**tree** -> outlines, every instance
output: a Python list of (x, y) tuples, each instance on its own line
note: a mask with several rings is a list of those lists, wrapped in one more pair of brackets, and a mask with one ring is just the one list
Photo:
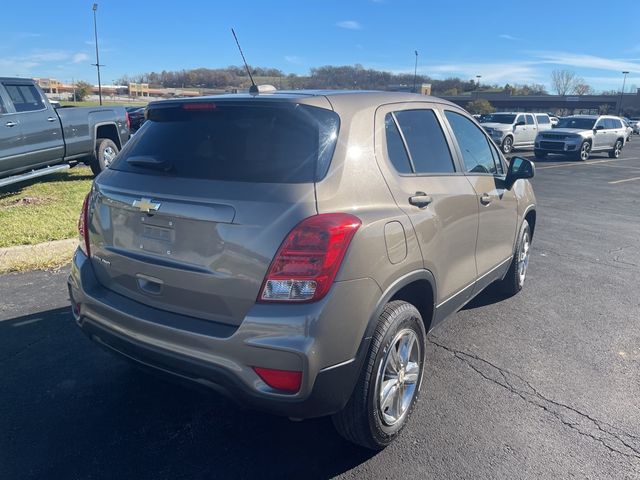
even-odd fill
[(574, 72), (567, 70), (555, 70), (551, 72), (551, 83), (553, 90), (555, 90), (558, 95), (566, 95), (574, 93), (576, 85), (579, 80)]
[(593, 90), (591, 86), (583, 82), (581, 82), (576, 84), (574, 90), (576, 94), (580, 96), (585, 95), (589, 95), (593, 94)]
[(466, 110), (473, 114), (486, 114), (494, 112), (495, 108), (491, 104), (490, 102), (484, 99), (478, 99), (467, 103)]
[(72, 94), (72, 101), (82, 101), (88, 96), (92, 93), (92, 85), (84, 81), (78, 81), (75, 85)]
[(610, 105), (606, 104), (603, 104), (598, 107), (599, 113), (600, 115), (604, 115), (608, 114), (610, 109)]

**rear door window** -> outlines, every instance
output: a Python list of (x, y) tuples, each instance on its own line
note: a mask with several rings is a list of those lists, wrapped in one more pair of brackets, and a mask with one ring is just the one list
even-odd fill
[(194, 102), (175, 104), (148, 109), (146, 122), (125, 147), (111, 167), (115, 170), (182, 177), (229, 181), (267, 183), (306, 183), (320, 180), (327, 172), (336, 144), (339, 127), (339, 117), (335, 112), (321, 108), (291, 103), (250, 105), (242, 102), (221, 102), (215, 103)]
[(445, 136), (438, 120), (433, 110), (427, 109), (397, 111), (394, 114), (404, 138), (415, 173), (420, 174), (431, 174), (454, 173), (455, 169), (452, 156)]
[(546, 124), (550, 124), (550, 120), (548, 116), (544, 115), (538, 115), (536, 116), (538, 123), (538, 124), (542, 125)]
[(14, 106), (16, 112), (23, 112), (43, 110), (45, 107), (43, 100), (38, 90), (34, 85), (8, 84), (5, 83), (4, 86)]
[(526, 124), (529, 125), (534, 125), (535, 123), (533, 116), (534, 115), (526, 115)]

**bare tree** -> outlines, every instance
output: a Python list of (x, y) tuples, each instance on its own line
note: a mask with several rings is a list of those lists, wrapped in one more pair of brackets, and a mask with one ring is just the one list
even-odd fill
[(576, 94), (580, 96), (585, 95), (589, 95), (593, 94), (593, 90), (591, 86), (587, 84), (581, 79), (579, 79), (579, 80), (575, 85), (574, 90)]
[(565, 95), (569, 94), (574, 93), (575, 89), (578, 79), (575, 73), (571, 71), (567, 70), (555, 70), (551, 72), (551, 83), (552, 87), (558, 95)]

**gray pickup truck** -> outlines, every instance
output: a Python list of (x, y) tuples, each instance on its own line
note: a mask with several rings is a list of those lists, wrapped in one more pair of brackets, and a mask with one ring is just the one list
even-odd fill
[(54, 108), (35, 82), (29, 79), (0, 77), (0, 187), (10, 184), (62, 170), (75, 163), (83, 162), (90, 166), (95, 175), (107, 167), (130, 136), (127, 114), (124, 107), (70, 107)]

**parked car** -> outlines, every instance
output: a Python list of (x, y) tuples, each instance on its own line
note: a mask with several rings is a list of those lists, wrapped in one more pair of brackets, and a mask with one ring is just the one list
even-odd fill
[(550, 130), (552, 127), (548, 114), (532, 113), (501, 112), (487, 115), (481, 124), (492, 138), (505, 154), (511, 153), (513, 149), (533, 146), (536, 135), (539, 131)]
[(87, 107), (53, 108), (34, 80), (19, 78), (0, 78), (0, 186), (55, 172), (63, 168), (68, 168), (69, 162), (83, 162), (88, 164), (96, 174), (106, 168), (129, 138), (129, 129), (126, 112), (123, 107)]
[(555, 116), (549, 116), (549, 117), (552, 127), (555, 127), (559, 121), (560, 119), (559, 117)]
[(632, 121), (626, 117), (621, 117), (623, 124), (626, 129), (626, 141), (629, 142), (634, 132), (633, 126), (632, 125)]
[(145, 107), (135, 106), (137, 107), (126, 107), (129, 116), (131, 133), (134, 133), (141, 127), (145, 120)]
[(74, 257), (68, 284), (74, 320), (91, 339), (127, 358), (164, 373), (206, 385), (260, 409), (298, 419), (331, 415), (338, 431), (349, 440), (372, 449), (381, 449), (395, 439), (408, 421), (422, 387), (427, 332), (495, 281), (510, 296), (523, 289), (536, 222), (536, 202), (529, 179), (535, 174), (530, 161), (515, 156), (508, 164), (481, 127), (461, 107), (437, 98), (394, 92), (297, 92), (229, 95), (149, 103), (146, 123), (107, 171), (97, 177), (84, 203), (79, 224), (81, 244)]
[(638, 135), (639, 133), (640, 135), (640, 118), (631, 118), (630, 120), (630, 124), (633, 130), (633, 133)]
[(563, 118), (552, 132), (540, 132), (536, 138), (534, 152), (536, 158), (544, 158), (548, 153), (561, 154), (583, 160), (587, 160), (592, 152), (608, 152), (610, 158), (618, 158), (625, 144), (627, 134), (627, 130), (620, 118), (614, 116), (576, 115)]

